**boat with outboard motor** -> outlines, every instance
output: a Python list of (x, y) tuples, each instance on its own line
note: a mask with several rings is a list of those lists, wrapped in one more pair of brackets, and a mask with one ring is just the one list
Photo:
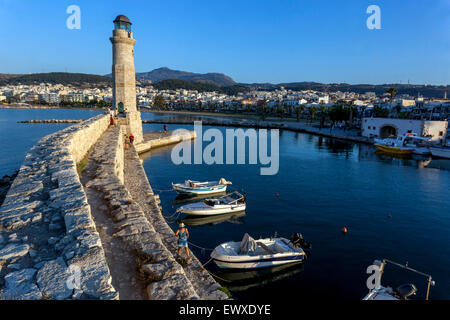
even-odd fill
[(242, 218), (245, 217), (246, 213), (244, 210), (240, 212), (227, 214), (207, 216), (189, 216), (181, 220), (181, 222), (188, 226), (212, 225), (215, 225), (226, 222), (236, 224), (243, 224)]
[(390, 287), (386, 287), (381, 285), (381, 280), (386, 264), (388, 263), (420, 275), (426, 277), (428, 282), (427, 289), (426, 298), (424, 299), (428, 300), (429, 298), (430, 287), (435, 285), (435, 283), (432, 279), (431, 275), (426, 274), (416, 270), (409, 267), (408, 264), (404, 265), (386, 259), (382, 261), (377, 260), (372, 264), (378, 268), (377, 272), (379, 276), (375, 281), (374, 288), (365, 296), (363, 300), (407, 300), (417, 294), (417, 287), (413, 284), (406, 284), (402, 285), (395, 289), (393, 289)]
[(300, 247), (299, 242), (296, 243), (280, 237), (274, 237), (265, 239), (255, 240), (246, 233), (241, 242), (230, 241), (222, 244), (215, 248), (211, 254), (211, 258), (219, 268), (240, 269), (254, 269), (271, 267), (288, 264), (300, 263), (305, 259), (306, 255), (305, 251)]
[(232, 183), (223, 178), (218, 181), (212, 182), (203, 182), (187, 180), (184, 183), (172, 184), (172, 188), (180, 194), (191, 195), (201, 195), (218, 193), (226, 191), (228, 185), (231, 185)]
[(239, 212), (246, 210), (246, 200), (245, 196), (240, 193), (236, 191), (237, 192), (218, 198), (214, 199), (214, 198), (207, 199), (202, 202), (187, 205), (180, 207), (177, 211), (185, 214), (201, 216), (216, 215)]

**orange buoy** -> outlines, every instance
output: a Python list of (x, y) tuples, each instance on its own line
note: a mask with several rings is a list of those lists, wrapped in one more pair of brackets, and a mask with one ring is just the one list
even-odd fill
[(343, 234), (347, 234), (348, 231), (346, 227), (345, 226), (342, 230), (342, 232)]

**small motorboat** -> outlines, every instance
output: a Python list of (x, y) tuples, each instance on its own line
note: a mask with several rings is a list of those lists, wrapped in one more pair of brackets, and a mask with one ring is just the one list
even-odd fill
[(417, 287), (413, 284), (406, 284), (402, 285), (395, 289), (390, 287), (386, 287), (381, 285), (381, 280), (386, 264), (389, 263), (396, 266), (420, 275), (426, 277), (428, 281), (427, 291), (425, 300), (428, 300), (429, 298), (430, 287), (435, 285), (434, 281), (432, 281), (431, 275), (426, 274), (416, 270), (409, 267), (408, 264), (404, 265), (385, 259), (382, 261), (377, 260), (372, 264), (378, 268), (378, 278), (376, 279), (374, 288), (370, 290), (363, 300), (407, 300), (417, 294)]
[(246, 207), (246, 200), (244, 196), (238, 192), (233, 193), (216, 199), (207, 199), (202, 202), (200, 202), (183, 206), (178, 209), (177, 212), (181, 212), (190, 215), (205, 216), (218, 215), (238, 212), (245, 211)]
[(208, 216), (190, 216), (186, 218), (181, 220), (181, 222), (188, 226), (212, 225), (216, 225), (225, 222), (237, 224), (243, 224), (242, 219), (246, 214), (244, 210), (240, 212), (220, 215)]
[(188, 180), (183, 183), (176, 184), (172, 183), (172, 188), (180, 194), (191, 195), (197, 195), (212, 194), (216, 193), (225, 192), (227, 188), (227, 186), (233, 184), (223, 178), (218, 181), (212, 182), (201, 182)]
[(406, 135), (404, 136), (399, 136), (395, 138), (375, 139), (375, 147), (380, 151), (386, 153), (401, 155), (409, 155), (413, 153), (415, 149), (415, 147), (405, 146)]
[(256, 240), (246, 234), (241, 242), (228, 242), (220, 245), (211, 253), (211, 257), (215, 263), (219, 268), (240, 269), (251, 269), (264, 268), (296, 263), (300, 263), (305, 259), (306, 255), (303, 249), (286, 239), (278, 237)]

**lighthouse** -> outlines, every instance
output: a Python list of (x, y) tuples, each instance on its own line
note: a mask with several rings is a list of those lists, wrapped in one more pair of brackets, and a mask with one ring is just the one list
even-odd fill
[(142, 124), (140, 112), (137, 110), (136, 99), (136, 82), (134, 60), (134, 46), (136, 42), (133, 37), (130, 20), (125, 15), (118, 15), (114, 21), (113, 37), (110, 38), (113, 48), (113, 64), (112, 68), (113, 86), (113, 107), (120, 112), (126, 115), (127, 133), (135, 136), (136, 143), (143, 142)]

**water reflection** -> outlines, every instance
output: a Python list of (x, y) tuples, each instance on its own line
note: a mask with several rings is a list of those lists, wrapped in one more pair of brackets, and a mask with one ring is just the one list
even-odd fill
[(304, 266), (301, 262), (296, 264), (291, 264), (267, 268), (248, 271), (243, 270), (235, 271), (224, 269), (219, 269), (215, 272), (216, 278), (221, 284), (226, 286), (230, 291), (235, 292), (245, 291), (252, 288), (262, 286), (289, 278), (304, 271)]
[(321, 137), (318, 137), (317, 145), (319, 150), (328, 150), (330, 153), (335, 154), (345, 154), (347, 159), (352, 153), (354, 148), (354, 143), (344, 141), (340, 140)]

